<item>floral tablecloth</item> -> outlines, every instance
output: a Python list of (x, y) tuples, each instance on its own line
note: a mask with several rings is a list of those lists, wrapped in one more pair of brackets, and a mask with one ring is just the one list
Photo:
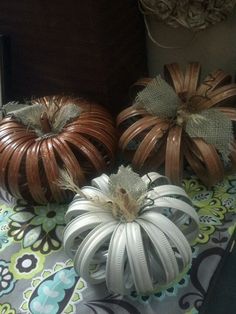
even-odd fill
[(104, 284), (93, 286), (89, 285), (75, 273), (72, 262), (65, 254), (61, 245), (66, 207), (61, 205), (35, 206), (33, 207), (21, 201), (17, 201), (0, 189), (0, 314), (28, 313), (39, 314), (80, 313), (129, 314), (178, 314), (182, 313), (189, 314), (195, 314), (199, 312), (209, 287), (209, 283), (215, 271), (217, 266), (225, 252), (227, 245), (234, 230), (236, 218), (236, 176), (230, 176), (225, 181), (209, 190), (199, 183), (197, 179), (193, 177), (183, 182), (184, 188), (192, 199), (200, 218), (200, 233), (192, 248), (194, 258), (191, 269), (188, 274), (170, 288), (166, 290), (147, 297), (138, 296), (134, 293), (126, 297), (111, 294)]

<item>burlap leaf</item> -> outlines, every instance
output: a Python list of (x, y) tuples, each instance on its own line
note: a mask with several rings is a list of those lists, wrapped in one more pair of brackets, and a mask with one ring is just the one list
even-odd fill
[[(65, 106), (59, 107), (52, 102), (47, 109), (43, 104), (24, 105), (20, 104), (16, 104), (13, 111), (8, 111), (8, 115), (14, 116), (15, 118), (27, 127), (34, 129), (38, 136), (43, 136), (45, 135), (42, 130), (41, 121), (41, 115), (46, 111), (48, 118), (51, 123), (51, 130), (50, 134), (56, 134), (60, 132), (63, 128), (67, 122), (79, 116), (80, 112), (80, 107), (72, 103)], [(18, 107), (20, 109), (14, 109)]]
[(23, 104), (18, 102), (19, 101), (12, 101), (10, 102), (9, 102), (5, 104), (4, 105), (3, 107), (6, 113), (14, 111), (21, 109), (22, 109), (29, 106), (30, 104), (30, 102), (27, 103), (27, 102)]
[(18, 110), (28, 106), (28, 104), (20, 104), (19, 102), (13, 101), (11, 102), (9, 102), (3, 105), (0, 109), (0, 121), (10, 112)]
[(133, 172), (131, 168), (129, 167), (120, 166), (117, 174), (112, 174), (109, 179), (109, 188), (111, 195), (115, 195), (117, 190), (121, 188), (125, 190), (132, 198), (136, 200), (140, 198), (147, 190), (147, 188), (145, 184), (141, 178), (137, 173)]
[(230, 145), (233, 140), (233, 128), (231, 120), (223, 113), (216, 109), (209, 109), (203, 111), (199, 114), (198, 114), (196, 119), (194, 114), (189, 116), (185, 129), (189, 136), (193, 138), (195, 137), (202, 138), (209, 144), (212, 144), (219, 152), (221, 154), (224, 161), (228, 161), (228, 159), (230, 152)]
[(39, 105), (39, 104), (31, 106), (26, 106), (19, 104), (18, 103), (19, 108), (12, 111), (9, 111), (8, 114), (14, 117), (23, 124), (28, 127), (36, 129), (40, 128), (40, 117), (43, 111), (43, 105)]
[(167, 118), (172, 117), (176, 115), (177, 108), (180, 103), (180, 99), (173, 89), (166, 81), (162, 79), (160, 75), (151, 80), (148, 84), (142, 91), (137, 94), (135, 101), (135, 106), (143, 108), (148, 112), (153, 115), (155, 115), (161, 118)]
[(75, 118), (78, 117), (81, 111), (79, 106), (74, 104), (69, 104), (65, 106), (62, 106), (58, 112), (55, 116), (55, 120), (53, 122), (53, 128), (58, 132), (60, 132), (65, 125), (66, 123)]

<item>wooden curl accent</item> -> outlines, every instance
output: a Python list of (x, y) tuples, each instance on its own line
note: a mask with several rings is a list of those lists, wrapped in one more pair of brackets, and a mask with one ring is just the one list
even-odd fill
[(224, 176), (224, 168), (219, 156), (216, 150), (213, 145), (210, 145), (200, 138), (192, 139), (188, 138), (189, 139), (185, 139), (184, 151), (184, 155), (189, 164), (194, 171), (203, 182), (209, 187), (222, 180)]
[(236, 84), (229, 84), (225, 86), (223, 86), (218, 88), (209, 93), (207, 99), (202, 99), (197, 105), (197, 110), (200, 111), (208, 109), (215, 106), (220, 106), (231, 103), (236, 100)]
[(173, 64), (168, 64), (164, 66), (164, 76), (166, 80), (175, 90), (177, 94), (184, 92), (184, 88), (183, 90), (184, 84), (184, 75), (179, 66), (177, 63), (171, 63)]
[(178, 126), (174, 126), (174, 127), (170, 129), (168, 134), (167, 141), (166, 152), (165, 157), (166, 155), (165, 166), (165, 175), (171, 178), (172, 182), (177, 185), (180, 185), (182, 180), (183, 174), (183, 160), (182, 143), (181, 139), (182, 133), (183, 132), (182, 128)]
[(187, 64), (187, 67), (184, 78), (183, 86), (183, 90), (187, 95), (187, 97), (191, 97), (196, 92), (199, 82), (200, 71), (200, 67), (199, 63), (195, 62)]
[(219, 108), (220, 111), (226, 115), (233, 121), (236, 121), (236, 108), (226, 107), (223, 107)]
[(152, 155), (154, 151), (157, 146), (160, 140), (166, 132), (169, 127), (169, 123), (164, 121), (155, 125), (146, 135), (141, 142), (134, 155), (132, 162), (135, 168), (138, 167), (142, 168), (148, 158)]
[(123, 144), (119, 146), (122, 150), (126, 149), (127, 145), (136, 137), (147, 129), (155, 125), (158, 121), (158, 120), (156, 117), (148, 116), (141, 119), (136, 122), (129, 128), (123, 133), (120, 139), (120, 143), (122, 143)]
[(147, 114), (146, 110), (138, 108), (134, 107), (136, 106), (132, 106), (125, 109), (117, 116), (116, 121), (117, 125), (119, 125), (128, 119), (133, 118), (139, 116), (146, 116)]

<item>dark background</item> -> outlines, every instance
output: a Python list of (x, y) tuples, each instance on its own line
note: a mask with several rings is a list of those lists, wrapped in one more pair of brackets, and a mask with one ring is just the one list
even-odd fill
[(115, 113), (127, 105), (128, 97), (128, 88), (134, 81), (144, 75), (146, 71), (145, 42), (143, 19), (139, 12), (136, 0), (121, 0), (117, 1), (105, 0), (59, 0), (55, 1), (41, 0), (9, 0), (0, 2), (0, 33), (5, 34), (10, 38), (11, 87), (7, 89), (7, 100), (15, 100), (28, 99), (32, 97), (62, 93), (76, 96), (85, 95), (104, 104)]

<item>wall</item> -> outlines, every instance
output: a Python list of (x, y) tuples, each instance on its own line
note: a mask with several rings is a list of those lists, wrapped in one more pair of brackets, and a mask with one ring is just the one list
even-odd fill
[(0, 5), (0, 32), (9, 36), (11, 45), (11, 100), (17, 100), (51, 94), (67, 94), (77, 96), (85, 96), (100, 102), (105, 105), (114, 112), (120, 111), (120, 107), (127, 105), (129, 86), (146, 72), (145, 41), (144, 27), (142, 17), (139, 13), (136, 0), (122, 0), (118, 1), (102, 0), (59, 0), (55, 1), (43, 0), (1, 0)]
[(153, 36), (159, 43), (170, 46), (178, 46), (182, 48), (169, 49), (161, 48), (156, 45), (147, 37), (148, 60), (149, 74), (153, 76), (161, 72), (164, 64), (166, 63), (179, 62), (183, 66), (190, 61), (200, 61), (202, 68), (202, 75), (205, 75), (211, 71), (220, 68), (230, 73), (234, 76), (236, 68), (236, 10), (227, 18), (227, 20), (217, 24), (201, 32), (197, 33), (194, 38), (193, 33), (185, 29), (174, 29), (152, 19), (150, 24), (150, 29)]

